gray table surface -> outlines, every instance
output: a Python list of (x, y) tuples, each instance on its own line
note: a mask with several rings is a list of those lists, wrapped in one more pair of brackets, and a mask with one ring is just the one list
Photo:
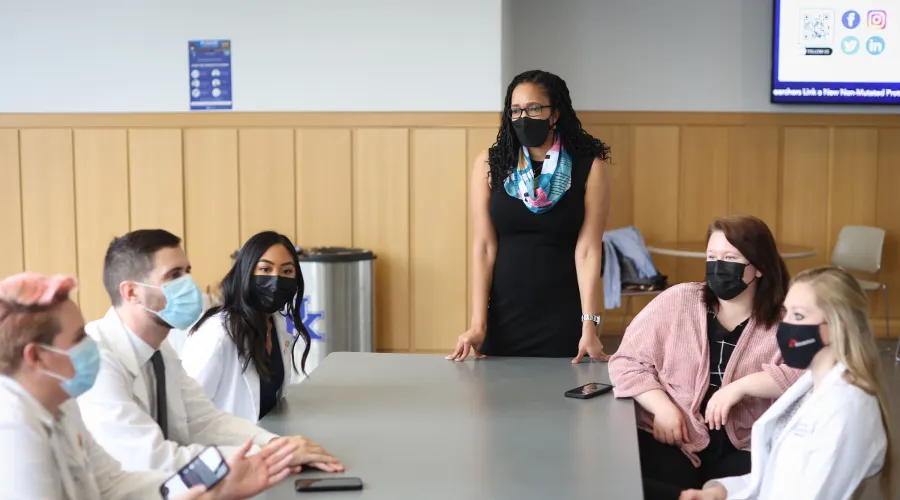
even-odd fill
[(642, 499), (642, 491), (633, 401), (614, 399), (611, 393), (588, 400), (565, 398), (564, 391), (591, 382), (609, 382), (606, 363), (584, 363), (572, 366), (569, 359), (495, 358), (461, 363), (450, 362), (437, 355), (338, 353), (330, 354), (303, 383), (293, 387), (288, 397), (259, 424), (280, 435), (301, 434), (318, 442), (342, 460), (347, 468), (345, 475), (363, 479), (363, 491), (297, 494), (293, 487), (295, 478), (329, 476), (319, 472), (304, 472), (277, 485), (258, 498), (273, 499), (303, 498), (337, 500), (365, 498), (371, 500), (514, 499), (557, 500), (605, 498), (619, 500)]

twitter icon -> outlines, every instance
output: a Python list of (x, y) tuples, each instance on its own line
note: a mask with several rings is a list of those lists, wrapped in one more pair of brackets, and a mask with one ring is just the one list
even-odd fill
[(860, 46), (860, 42), (856, 37), (852, 36), (846, 36), (841, 42), (841, 48), (844, 53), (848, 55), (853, 55), (859, 50)]

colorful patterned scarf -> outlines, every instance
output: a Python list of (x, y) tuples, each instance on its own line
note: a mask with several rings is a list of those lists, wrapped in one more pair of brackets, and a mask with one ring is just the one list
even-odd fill
[(523, 150), (520, 159), (519, 165), (504, 182), (504, 188), (509, 195), (521, 199), (528, 209), (536, 214), (544, 213), (552, 208), (571, 187), (572, 160), (568, 153), (563, 149), (560, 137), (558, 135), (547, 153), (540, 174), (536, 180), (532, 166), (532, 162), (527, 148), (523, 146)]

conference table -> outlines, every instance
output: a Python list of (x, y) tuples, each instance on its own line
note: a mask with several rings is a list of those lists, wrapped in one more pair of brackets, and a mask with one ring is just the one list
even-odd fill
[[(607, 363), (586, 362), (572, 366), (570, 359), (500, 358), (451, 362), (438, 355), (351, 353), (332, 353), (301, 383), (292, 387), (287, 397), (259, 423), (263, 428), (282, 435), (300, 434), (319, 442), (347, 466), (345, 474), (327, 474), (316, 471), (304, 472), (277, 485), (257, 498), (270, 499), (467, 500), (531, 500), (591, 498), (641, 499), (642, 490), (633, 401), (614, 399), (612, 392), (585, 401), (564, 397), (565, 391), (592, 382), (609, 383)], [(298, 478), (335, 477), (361, 477), (365, 489), (354, 492), (295, 493), (294, 482)]]

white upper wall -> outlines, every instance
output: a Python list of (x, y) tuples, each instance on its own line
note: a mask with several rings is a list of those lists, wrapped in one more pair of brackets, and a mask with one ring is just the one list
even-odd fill
[(234, 110), (240, 111), (499, 111), (508, 81), (520, 71), (537, 68), (556, 72), (568, 82), (577, 109), (671, 111), (853, 112), (898, 112), (896, 107), (771, 105), (769, 99), (772, 0), (255, 0), (0, 0), (0, 112), (176, 112), (189, 110), (187, 40), (220, 38), (233, 40)]
[(840, 106), (774, 105), (769, 102), (771, 70), (772, 20), (773, 0), (509, 0), (514, 2), (513, 17), (512, 66), (515, 74), (532, 68), (555, 72), (567, 81), (576, 109), (597, 110), (670, 111), (898, 113), (899, 108), (886, 106)]
[(504, 85), (501, 74), (501, 0), (83, 0), (0, 0), (0, 112), (176, 112), (189, 110), (188, 40), (221, 38), (232, 40), (234, 111), (496, 111), (501, 108)]
[(515, 75), (515, 61), (514, 57), (515, 29), (514, 2), (517, 0), (502, 0), (502, 15), (501, 19), (502, 29), (502, 35), (501, 39), (502, 49), (501, 88), (504, 95), (500, 97), (505, 97), (505, 92), (506, 88)]

